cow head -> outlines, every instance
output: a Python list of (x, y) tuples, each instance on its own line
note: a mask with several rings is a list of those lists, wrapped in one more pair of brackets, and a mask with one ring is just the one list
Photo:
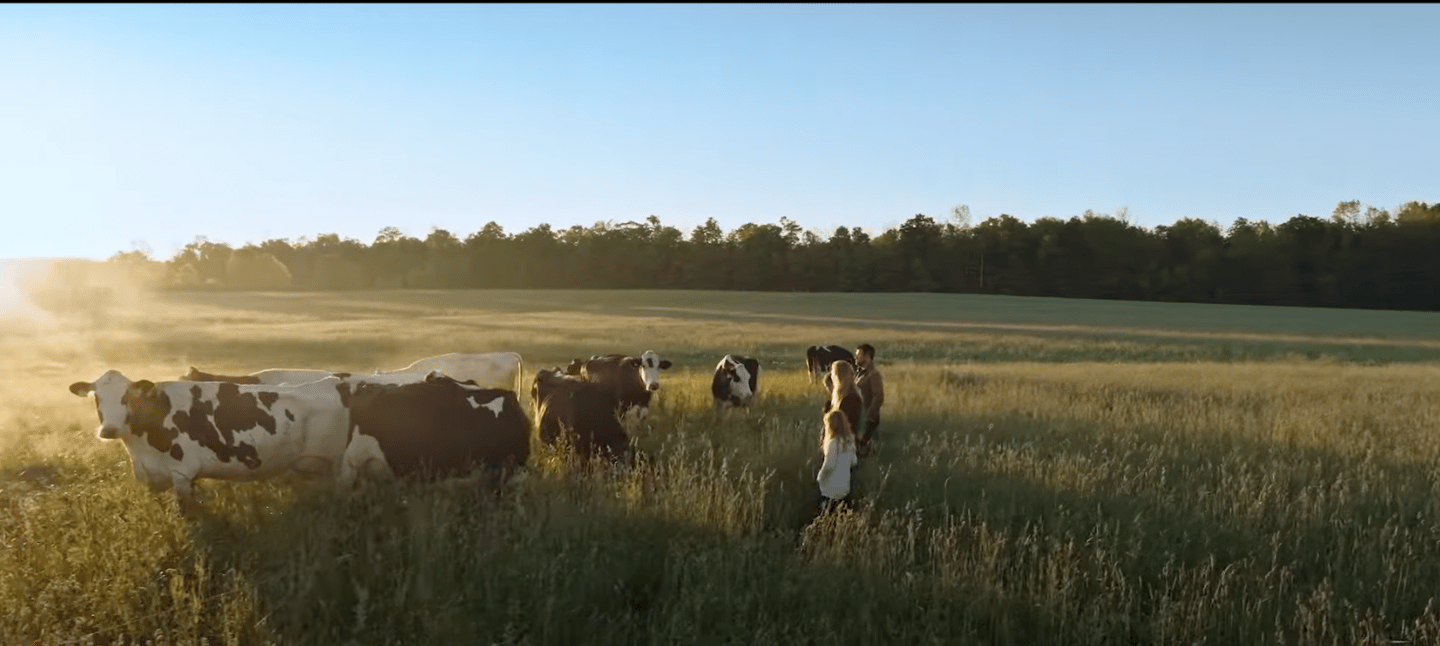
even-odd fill
[(532, 383), (530, 394), (532, 399), (537, 406), (543, 403), (543, 399), (547, 397), (559, 384), (568, 381), (578, 381), (575, 377), (567, 373), (557, 366), (552, 369), (542, 369), (538, 371)]
[[(585, 365), (586, 361), (578, 358), (572, 360), (572, 362), (567, 366), (563, 372), (563, 374), (573, 376), (581, 376)], [(560, 370), (558, 367), (555, 370), (558, 374)]]
[(750, 387), (750, 371), (742, 362), (727, 354), (717, 367), (717, 372), (729, 385), (729, 392), (732, 397), (742, 402), (751, 398), (754, 394)]
[(659, 376), (659, 370), (668, 370), (672, 365), (671, 361), (661, 359), (658, 354), (653, 351), (647, 350), (638, 358), (627, 358), (626, 363), (639, 369), (641, 381), (649, 391), (656, 391), (660, 389)]
[(132, 414), (143, 415), (155, 406), (161, 395), (152, 382), (143, 380), (133, 382), (117, 370), (109, 370), (92, 382), (77, 382), (70, 385), (69, 390), (77, 396), (83, 397), (93, 395), (100, 423), (97, 435), (102, 439), (119, 439), (123, 430), (129, 428)]

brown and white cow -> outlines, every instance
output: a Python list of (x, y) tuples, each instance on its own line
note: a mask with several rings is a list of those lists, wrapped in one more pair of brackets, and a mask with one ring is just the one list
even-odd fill
[(648, 350), (638, 357), (621, 354), (610, 354), (592, 357), (584, 361), (577, 359), (571, 362), (568, 372), (572, 373), (578, 368), (579, 375), (589, 382), (600, 384), (611, 391), (623, 415), (642, 422), (646, 419), (653, 395), (660, 389), (660, 371), (672, 368), (672, 362), (660, 358), (657, 353)]
[(487, 388), (432, 372), (419, 382), (380, 384), (368, 379), (346, 380), (336, 386), (342, 401), (349, 410), (348, 441), (339, 476), (339, 487), (347, 490), (359, 476), (442, 478), (467, 475), (475, 466), (484, 466), (504, 477), (522, 472), (530, 452), (529, 422), (513, 390)]
[(612, 389), (603, 384), (594, 383), (573, 375), (568, 375), (558, 368), (538, 371), (533, 381), (531, 396), (537, 409), (539, 435), (542, 442), (552, 445), (564, 439), (579, 457), (586, 458), (598, 455), (618, 458), (628, 455), (628, 437), (615, 414), (618, 404)]
[(134, 381), (112, 369), (91, 382), (76, 382), (68, 389), (77, 396), (93, 395), (100, 423), (99, 438), (121, 440), (131, 457), (135, 478), (155, 490), (173, 489), (182, 513), (189, 514), (197, 508), (193, 485), (196, 479), (257, 480), (292, 471), (325, 476), (335, 474), (346, 449), (347, 412), (336, 389), (342, 380), (332, 377), (299, 386), (281, 386), (182, 381), (153, 383), (147, 380)]

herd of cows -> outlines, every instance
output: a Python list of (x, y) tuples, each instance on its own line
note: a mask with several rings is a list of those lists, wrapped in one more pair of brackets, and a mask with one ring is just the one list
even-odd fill
[[(68, 389), (77, 396), (93, 396), (100, 423), (99, 438), (121, 440), (130, 455), (136, 479), (157, 491), (172, 489), (182, 514), (192, 514), (198, 505), (193, 484), (198, 479), (257, 480), (294, 472), (312, 479), (332, 479), (344, 491), (359, 479), (465, 476), (481, 465), (510, 480), (522, 477), (531, 449), (531, 418), (520, 401), (522, 358), (515, 352), (475, 354), (453, 353), (419, 360), (404, 368), (387, 372), (353, 373), (311, 369), (269, 369), (241, 376), (209, 374), (193, 367), (177, 381), (132, 380), (111, 369), (91, 382), (76, 382)], [(634, 459), (624, 423), (644, 421), (660, 384), (660, 373), (673, 365), (651, 350), (639, 355), (609, 354), (574, 360), (565, 368), (540, 369), (530, 383), (535, 432), (542, 443), (567, 446), (582, 458)], [(830, 395), (821, 414), (839, 410), (847, 420), (851, 448), (869, 449), (883, 399), (871, 347), (860, 345), (859, 356), (834, 345), (808, 349), (807, 368), (812, 380), (823, 376)], [(758, 392), (760, 363), (754, 358), (731, 354), (720, 359), (711, 382), (715, 410), (752, 405)], [(823, 493), (834, 499), (837, 477), (848, 494), (849, 468), (817, 474)], [(859, 437), (861, 410), (866, 411), (867, 433)], [(825, 447), (827, 468), (835, 463)]]

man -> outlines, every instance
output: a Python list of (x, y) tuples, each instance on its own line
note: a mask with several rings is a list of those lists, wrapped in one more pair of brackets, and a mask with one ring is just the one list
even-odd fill
[(874, 363), (874, 347), (867, 343), (858, 346), (855, 354), (858, 373), (856, 381), (864, 409), (865, 422), (863, 435), (858, 434), (858, 453), (862, 456), (870, 454), (874, 448), (873, 443), (877, 436), (877, 431), (880, 420), (880, 412), (885, 400), (883, 376)]

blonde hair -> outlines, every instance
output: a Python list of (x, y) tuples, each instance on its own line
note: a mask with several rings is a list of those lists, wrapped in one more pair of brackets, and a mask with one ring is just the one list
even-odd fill
[(831, 375), (834, 382), (833, 388), (838, 392), (843, 392), (854, 386), (855, 382), (855, 373), (854, 368), (849, 362), (837, 360), (831, 364)]
[(832, 439), (839, 438), (846, 447), (853, 447), (855, 440), (854, 434), (844, 414), (837, 410), (832, 410), (826, 414), (823, 420), (824, 428), (822, 435), (822, 446)]

